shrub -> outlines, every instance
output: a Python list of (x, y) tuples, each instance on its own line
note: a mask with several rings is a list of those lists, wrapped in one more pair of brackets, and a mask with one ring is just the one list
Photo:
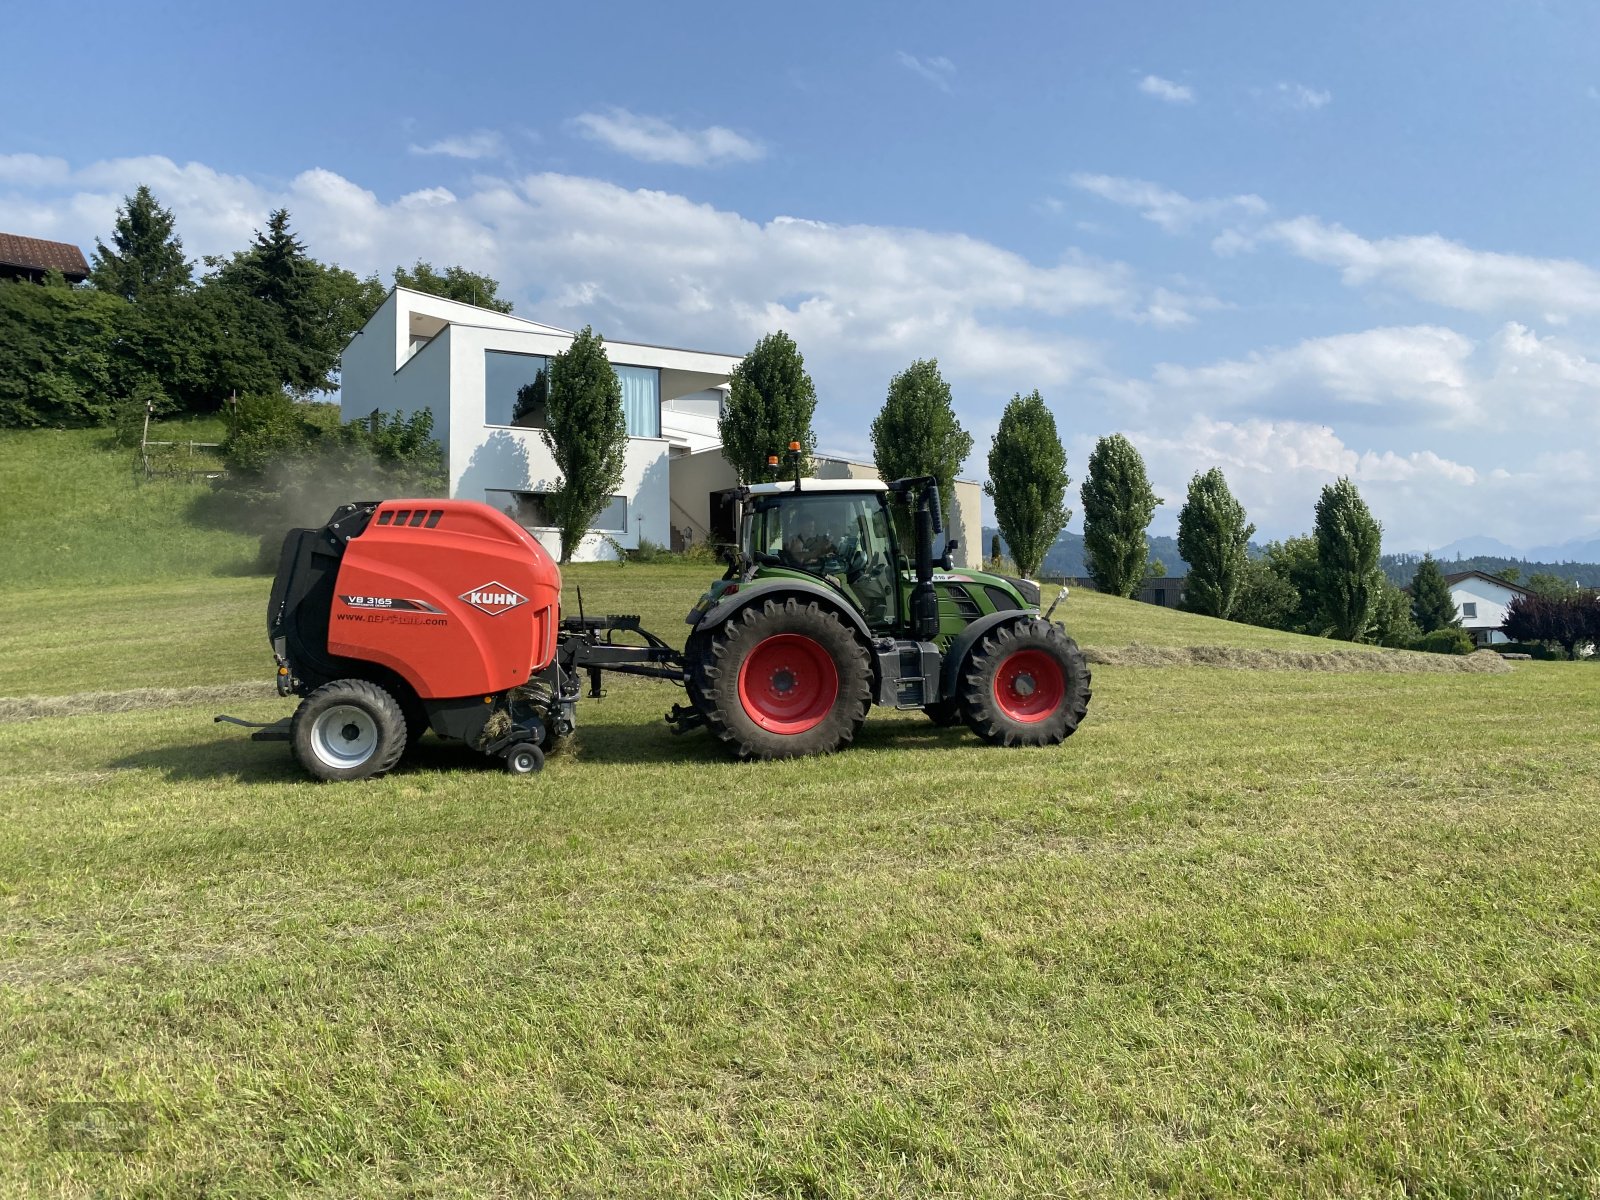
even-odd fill
[(1433, 631), (1417, 639), (1411, 644), (1411, 649), (1424, 652), (1445, 654), (1464, 655), (1473, 653), (1476, 648), (1471, 635), (1461, 628), (1444, 627)]

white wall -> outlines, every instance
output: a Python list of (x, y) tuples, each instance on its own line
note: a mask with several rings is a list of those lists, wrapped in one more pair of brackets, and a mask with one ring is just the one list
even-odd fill
[[(1490, 643), (1501, 643), (1510, 640), (1499, 630), (1511, 601), (1517, 593), (1509, 589), (1480, 578), (1472, 577), (1451, 585), (1450, 592), (1463, 628), (1469, 630), (1490, 630)], [(1466, 616), (1463, 606), (1468, 603), (1476, 604), (1476, 616)]]

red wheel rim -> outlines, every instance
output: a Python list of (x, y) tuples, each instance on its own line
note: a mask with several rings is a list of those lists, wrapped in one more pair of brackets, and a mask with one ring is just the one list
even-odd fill
[(765, 639), (754, 647), (738, 671), (738, 694), (745, 713), (758, 725), (769, 732), (787, 735), (804, 733), (822, 722), (833, 707), (839, 692), (838, 673), (832, 658), (817, 641), (799, 634), (780, 634)]
[(993, 688), (996, 704), (1005, 716), (1020, 723), (1034, 723), (1044, 720), (1057, 710), (1065, 694), (1065, 679), (1060, 663), (1048, 653), (1034, 649), (1017, 650), (1002, 661), (995, 675)]

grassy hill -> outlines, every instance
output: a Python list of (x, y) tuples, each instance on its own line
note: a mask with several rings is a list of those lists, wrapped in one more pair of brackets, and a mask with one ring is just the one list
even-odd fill
[[(3, 483), (3, 501), (0, 505), (0, 579), (5, 590), (66, 585), (124, 584), (144, 580), (237, 573), (254, 560), (256, 539), (232, 531), (199, 528), (187, 519), (191, 504), (208, 489), (206, 483), (166, 479), (144, 480), (136, 470), (133, 450), (113, 447), (104, 430), (0, 431), (0, 479)], [(186, 421), (162, 425), (161, 436), (174, 440), (216, 441), (223, 435), (220, 422)]]

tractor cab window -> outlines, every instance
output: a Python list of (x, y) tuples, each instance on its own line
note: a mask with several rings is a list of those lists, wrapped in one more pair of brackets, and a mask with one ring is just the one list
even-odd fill
[(759, 497), (751, 505), (746, 515), (742, 541), (752, 560), (761, 565), (784, 567), (824, 577), (842, 588), (854, 600), (870, 626), (889, 626), (895, 623), (897, 587), (887, 515), (879, 493), (849, 495), (801, 492)]

